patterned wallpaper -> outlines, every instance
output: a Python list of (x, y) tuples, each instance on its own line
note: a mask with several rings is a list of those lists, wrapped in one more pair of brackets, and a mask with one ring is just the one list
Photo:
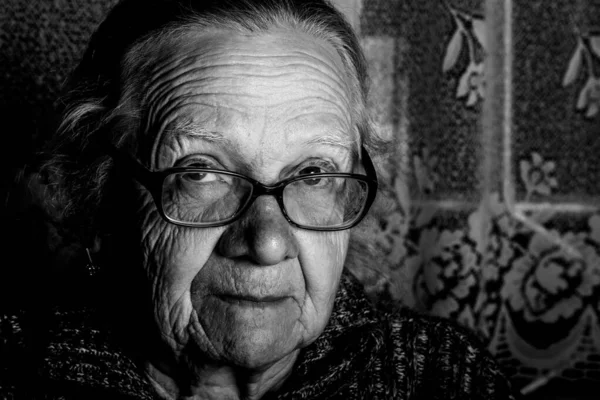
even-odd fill
[[(372, 232), (388, 263), (358, 272), (373, 295), (458, 321), (478, 331), (519, 389), (525, 387), (540, 398), (550, 398), (550, 393), (569, 393), (573, 398), (591, 389), (600, 394), (600, 184), (600, 35), (600, 0), (439, 0), (335, 0), (357, 28), (370, 64), (373, 81), (370, 104), (379, 130), (398, 139), (398, 147), (382, 178), (387, 184), (386, 200), (390, 208)], [(2, 194), (5, 203), (21, 211), (28, 200), (5, 196), (14, 171), (20, 171), (37, 145), (51, 131), (54, 121), (50, 104), (68, 70), (74, 65), (94, 26), (114, 0), (5, 0), (0, 3), (0, 109), (4, 131), (21, 133), (3, 136), (16, 151), (3, 159)], [(67, 245), (55, 236), (49, 242), (54, 255)], [(10, 247), (28, 255), (28, 247), (13, 240)]]

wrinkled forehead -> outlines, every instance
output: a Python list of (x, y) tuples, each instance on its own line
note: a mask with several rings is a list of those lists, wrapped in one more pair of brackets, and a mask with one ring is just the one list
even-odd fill
[(150, 36), (133, 46), (125, 55), (123, 62), (124, 75), (121, 80), (134, 80), (145, 77), (161, 64), (178, 58), (195, 49), (201, 52), (209, 53), (214, 49), (221, 49), (228, 50), (234, 42), (238, 42), (243, 38), (248, 43), (253, 43), (259, 51), (259, 55), (267, 57), (280, 55), (283, 47), (290, 51), (315, 56), (322, 62), (328, 63), (335, 67), (351, 87), (355, 84), (347, 70), (341, 56), (331, 43), (322, 38), (294, 27), (275, 27), (263, 32), (245, 32), (235, 28), (219, 27), (199, 27), (192, 24), (188, 24)]
[[(158, 38), (149, 39), (131, 49), (124, 61), (124, 72), (123, 79), (126, 95), (140, 114), (137, 142), (150, 152), (171, 127), (189, 123), (197, 125), (201, 122), (202, 107), (194, 108), (201, 120), (190, 121), (190, 106), (184, 110), (185, 103), (200, 103), (210, 100), (210, 92), (228, 80), (235, 92), (229, 93), (232, 109), (240, 105), (235, 102), (247, 96), (262, 94), (261, 104), (269, 106), (278, 105), (264, 103), (270, 101), (294, 104), (294, 96), (303, 94), (299, 87), (314, 91), (313, 104), (302, 105), (303, 109), (318, 108), (334, 103), (339, 109), (333, 111), (348, 119), (344, 137), (338, 139), (357, 143), (359, 134), (355, 131), (352, 111), (357, 100), (352, 89), (356, 85), (334, 46), (324, 40), (291, 28), (274, 28), (267, 32), (250, 34), (220, 29), (201, 30), (189, 27)], [(204, 92), (204, 97), (198, 97), (199, 92)], [(282, 100), (282, 95), (290, 98)]]

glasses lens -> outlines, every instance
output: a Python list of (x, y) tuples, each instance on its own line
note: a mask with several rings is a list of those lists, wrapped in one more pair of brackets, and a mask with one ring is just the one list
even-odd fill
[(164, 213), (172, 220), (185, 223), (214, 223), (230, 219), (248, 200), (252, 191), (251, 183), (242, 178), (227, 174), (200, 170), (169, 174), (164, 181), (162, 189), (162, 203)]
[(320, 228), (326, 227), (330, 228), (346, 226), (356, 221), (362, 214), (367, 200), (368, 186), (366, 182), (356, 178), (338, 177), (325, 177), (314, 175), (316, 176), (308, 176), (304, 179), (294, 181), (285, 187), (283, 198), (286, 211), (291, 220), (302, 226)]

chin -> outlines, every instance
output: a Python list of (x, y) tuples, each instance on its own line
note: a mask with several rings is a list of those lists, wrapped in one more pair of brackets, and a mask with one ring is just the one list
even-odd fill
[[(294, 341), (291, 336), (274, 335), (272, 331), (254, 328), (256, 329), (238, 329), (235, 335), (223, 339), (216, 350), (217, 352), (218, 362), (228, 365), (234, 365), (239, 368), (254, 370), (258, 370), (265, 369), (283, 359), (293, 354), (299, 348), (300, 340)], [(191, 339), (199, 346), (205, 341), (198, 338)]]
[(193, 318), (189, 327), (190, 339), (202, 353), (220, 363), (235, 365), (240, 367), (253, 369), (267, 367), (292, 353), (299, 348), (305, 335), (304, 325), (300, 324), (299, 320), (301, 313), (295, 301), (288, 299), (267, 303), (259, 303), (234, 299), (223, 299), (216, 296), (207, 296), (196, 310), (197, 321)]

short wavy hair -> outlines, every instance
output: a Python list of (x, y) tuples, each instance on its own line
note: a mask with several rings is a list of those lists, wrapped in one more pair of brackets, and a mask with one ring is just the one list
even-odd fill
[(55, 204), (59, 204), (61, 220), (84, 237), (91, 238), (109, 229), (103, 224), (105, 212), (111, 207), (107, 189), (113, 169), (113, 162), (101, 144), (108, 140), (117, 145), (134, 146), (140, 112), (124, 106), (131, 81), (144, 78), (141, 73), (150, 58), (144, 56), (166, 40), (174, 40), (191, 30), (222, 28), (247, 34), (266, 32), (274, 28), (292, 28), (324, 40), (332, 45), (340, 55), (347, 73), (353, 97), (353, 127), (364, 146), (375, 156), (383, 154), (388, 147), (373, 128), (366, 109), (369, 82), (365, 58), (354, 31), (341, 14), (326, 0), (122, 0), (111, 11), (94, 34), (80, 63), (72, 75), (59, 102), (62, 114), (61, 124), (49, 145), (45, 167), (52, 183)]

